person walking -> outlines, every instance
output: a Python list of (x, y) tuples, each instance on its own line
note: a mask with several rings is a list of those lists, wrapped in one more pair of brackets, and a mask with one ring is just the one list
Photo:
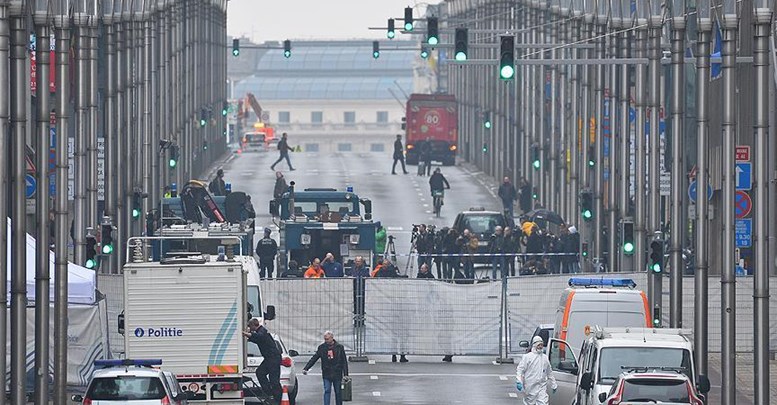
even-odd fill
[(431, 139), (427, 137), (426, 142), (424, 142), (421, 146), (419, 161), (424, 163), (424, 167), (425, 175), (424, 172), (420, 172), (420, 175), (424, 175), (429, 176), (431, 172), (432, 158), (432, 151), (433, 153)]
[(524, 355), (516, 369), (516, 387), (518, 391), (524, 393), (523, 405), (546, 405), (550, 402), (547, 390), (548, 381), (550, 381), (551, 388), (554, 394), (558, 387), (555, 379), (552, 374), (550, 362), (547, 357), (543, 352), (544, 343), (542, 337), (536, 335), (532, 340), (532, 348), (531, 352)]
[(256, 344), (263, 358), (262, 362), (256, 369), (256, 375), (260, 386), (264, 392), (272, 395), (277, 404), (281, 401), (282, 393), (282, 389), (280, 381), (281, 354), (273, 338), (268, 331), (257, 318), (253, 318), (248, 321), (248, 326), (247, 330), (243, 331), (243, 336), (247, 338), (249, 342)]
[(276, 241), (270, 237), (272, 230), (269, 228), (264, 228), (264, 237), (258, 241), (255, 251), (259, 258), (260, 278), (272, 278), (272, 274), (274, 270), (274, 263), (278, 250), (278, 246)]
[(275, 170), (275, 166), (283, 160), (285, 159), (288, 165), (289, 165), (290, 171), (296, 170), (293, 168), (289, 158), (289, 152), (294, 150), (294, 147), (289, 146), (288, 141), (288, 137), (286, 132), (284, 132), (281, 139), (278, 144), (279, 158), (271, 166), (271, 170)]
[(509, 177), (505, 175), (503, 182), (500, 186), (498, 190), (498, 195), (502, 201), (504, 214), (505, 214), (507, 223), (512, 226), (513, 222), (514, 210), (514, 203), (518, 198), (516, 190)]
[(276, 181), (274, 187), (273, 196), (275, 200), (279, 200), (282, 196), (289, 188), (284, 176), (283, 176), (282, 172), (278, 171), (276, 173)]
[(398, 134), (394, 143), (393, 162), (392, 171), (392, 175), (396, 175), (396, 166), (398, 162), (401, 162), (402, 169), (405, 175), (409, 173), (406, 169), (404, 155), (404, 150), (401, 139), (402, 136)]
[(223, 179), (224, 175), (223, 169), (218, 169), (217, 175), (209, 184), (208, 189), (211, 194), (215, 196), (226, 196), (226, 185)]
[(335, 340), (332, 331), (325, 331), (323, 337), (325, 342), (318, 346), (316, 353), (312, 356), (303, 369), (303, 373), (305, 376), (320, 358), (321, 362), (321, 369), (323, 381), (323, 405), (329, 405), (330, 403), (332, 389), (334, 389), (336, 405), (342, 405), (343, 399), (342, 400), (341, 382), (343, 378), (348, 376), (348, 362), (344, 347)]

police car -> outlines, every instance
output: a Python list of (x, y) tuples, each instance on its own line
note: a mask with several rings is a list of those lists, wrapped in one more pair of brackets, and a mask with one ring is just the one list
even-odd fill
[(129, 404), (158, 405), (187, 405), (187, 394), (181, 390), (174, 374), (155, 368), (163, 363), (160, 359), (118, 359), (116, 360), (99, 360), (95, 361), (96, 368), (88, 385), (84, 395), (73, 395), (71, 399), (84, 405), (106, 405)]
[[(275, 333), (270, 333), (274, 340), (281, 354), (281, 369), (280, 378), (281, 386), (287, 388), (291, 405), (295, 404), (298, 391), (298, 383), (294, 358), (300, 354), (295, 350), (287, 350), (286, 346), (279, 336)], [(244, 383), (243, 387), (244, 397), (247, 404), (254, 403), (262, 403), (254, 391), (259, 385), (255, 373), (258, 366), (262, 363), (263, 359), (257, 346), (250, 342), (247, 346), (247, 360), (244, 379), (249, 377), (254, 382), (251, 384)]]

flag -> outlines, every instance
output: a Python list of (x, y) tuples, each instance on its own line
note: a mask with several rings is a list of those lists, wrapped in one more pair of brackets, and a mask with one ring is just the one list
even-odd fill
[[(713, 29), (715, 36), (712, 49), (711, 57), (721, 57), (722, 41), (722, 31), (720, 25), (716, 19), (713, 26)], [(710, 78), (712, 80), (716, 80), (722, 76), (722, 63), (718, 62), (716, 63), (711, 63)]]

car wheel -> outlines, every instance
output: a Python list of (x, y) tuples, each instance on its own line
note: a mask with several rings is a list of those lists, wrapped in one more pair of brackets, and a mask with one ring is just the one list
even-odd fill
[(293, 390), (289, 395), (289, 399), (290, 405), (295, 405), (296, 401), (296, 397), (298, 392), (299, 384), (299, 380), (297, 379), (295, 383), (295, 386)]

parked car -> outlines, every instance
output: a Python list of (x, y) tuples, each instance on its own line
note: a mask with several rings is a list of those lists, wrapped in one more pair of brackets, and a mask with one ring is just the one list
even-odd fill
[(600, 393), (599, 400), (603, 403), (608, 405), (631, 404), (676, 404), (703, 405), (703, 397), (698, 394), (694, 385), (686, 375), (679, 373), (656, 371), (649, 371), (645, 369), (639, 372), (623, 373), (617, 378), (608, 393)]
[[(489, 254), (488, 245), (491, 237), (494, 233), (496, 226), (504, 227), (506, 222), (503, 213), (496, 211), (490, 211), (480, 207), (473, 207), (466, 211), (460, 212), (454, 221), (453, 228), (461, 235), (466, 228), (478, 238), (478, 254)], [(474, 263), (491, 263), (491, 258), (484, 256), (475, 257)]]
[(550, 337), (553, 336), (554, 328), (554, 324), (539, 324), (535, 330), (532, 335), (528, 340), (524, 340), (519, 342), (519, 346), (526, 349), (526, 353), (531, 350), (530, 343), (535, 336), (540, 336), (543, 340), (544, 347), (547, 347)]
[(99, 360), (95, 361), (96, 368), (88, 384), (84, 395), (73, 395), (71, 399), (84, 405), (113, 405), (122, 404), (163, 405), (186, 405), (188, 401), (187, 393), (182, 391), (174, 374), (152, 367), (161, 365), (161, 360), (131, 359), (117, 359), (115, 360)]
[[(298, 383), (294, 358), (300, 354), (295, 350), (288, 350), (280, 337), (275, 333), (270, 333), (275, 341), (276, 345), (281, 353), (281, 368), (280, 379), (281, 385), (287, 388), (289, 395), (290, 404), (294, 405), (298, 391)], [(252, 394), (250, 387), (259, 386), (255, 372), (257, 367), (264, 361), (258, 348), (255, 344), (247, 344), (247, 361), (244, 373), (250, 376), (253, 382), (248, 388), (244, 383), (244, 395), (246, 403), (257, 402), (251, 399), (257, 397)]]

